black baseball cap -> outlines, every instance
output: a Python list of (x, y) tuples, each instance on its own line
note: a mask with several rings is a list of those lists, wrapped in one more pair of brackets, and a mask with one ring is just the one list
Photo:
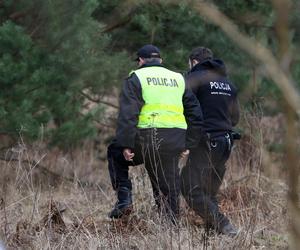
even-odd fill
[(155, 46), (151, 44), (147, 44), (149, 45), (145, 45), (138, 50), (137, 53), (137, 58), (134, 60), (139, 60), (139, 58), (161, 58), (160, 54), (160, 50)]

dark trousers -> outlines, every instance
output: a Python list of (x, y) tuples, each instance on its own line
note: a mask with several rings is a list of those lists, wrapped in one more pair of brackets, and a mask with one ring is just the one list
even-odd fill
[(230, 221), (219, 211), (218, 204), (216, 197), (222, 182), (226, 168), (225, 164), (230, 155), (231, 148), (231, 142), (224, 136), (219, 136), (211, 141), (210, 145), (199, 145), (198, 149), (191, 150), (187, 165), (182, 169), (181, 176), (181, 189), (183, 195), (190, 207), (194, 209), (195, 212), (203, 218), (207, 226), (217, 229), (225, 225)]
[(179, 152), (166, 151), (151, 143), (154, 140), (148, 140), (147, 137), (142, 137), (137, 141), (134, 150), (135, 156), (132, 161), (134, 162), (126, 161), (123, 155), (123, 148), (118, 147), (116, 143), (110, 144), (108, 148), (108, 167), (113, 188), (117, 190), (121, 187), (127, 187), (131, 192), (132, 184), (128, 174), (129, 166), (138, 165), (144, 163), (151, 182), (154, 197), (156, 204), (161, 211), (166, 213), (169, 216), (176, 217), (179, 213), (179, 198), (180, 190), (179, 171), (178, 164)]

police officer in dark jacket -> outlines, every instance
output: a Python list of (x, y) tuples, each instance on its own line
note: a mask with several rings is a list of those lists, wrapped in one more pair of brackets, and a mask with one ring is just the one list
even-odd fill
[(239, 120), (239, 107), (236, 87), (228, 80), (224, 63), (220, 60), (214, 59), (211, 49), (200, 47), (193, 50), (189, 57), (190, 72), (186, 75), (186, 80), (199, 100), (202, 109), (204, 122), (204, 129), (207, 134), (207, 142), (199, 144), (197, 148), (191, 150), (187, 164), (183, 169), (181, 173), (181, 182), (182, 192), (189, 205), (205, 220), (207, 228), (212, 228), (220, 233), (233, 236), (237, 233), (236, 229), (232, 226), (227, 217), (219, 211), (216, 196), (222, 181), (226, 169), (225, 164), (230, 155), (233, 143), (232, 130)]
[(180, 191), (180, 185), (178, 163), (179, 155), (187, 155), (190, 149), (197, 147), (202, 134), (202, 112), (198, 101), (192, 91), (186, 88), (183, 76), (167, 69), (161, 64), (160, 50), (152, 45), (146, 45), (137, 52), (137, 59), (139, 68), (131, 73), (124, 83), (120, 98), (120, 108), (117, 125), (116, 138), (108, 147), (108, 154), (109, 170), (113, 188), (117, 193), (118, 200), (108, 217), (119, 218), (132, 211), (132, 184), (128, 176), (128, 167), (144, 163), (151, 182), (155, 201), (158, 208), (174, 221), (179, 212), (178, 198)]

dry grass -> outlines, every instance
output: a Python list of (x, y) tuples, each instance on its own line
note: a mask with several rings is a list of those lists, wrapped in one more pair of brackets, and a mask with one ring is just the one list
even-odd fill
[[(269, 178), (262, 167), (260, 140), (261, 132), (257, 133), (246, 131), (249, 135), (241, 142), (237, 146), (228, 165), (228, 170), (219, 197), (221, 210), (228, 215), (241, 232), (235, 239), (213, 234), (207, 235), (202, 226), (202, 220), (186, 208), (186, 204), (182, 201), (182, 217), (178, 226), (174, 226), (160, 219), (155, 210), (151, 192), (150, 184), (145, 171), (142, 167), (132, 168), (131, 173), (134, 184), (134, 212), (131, 216), (119, 221), (112, 221), (107, 218), (107, 214), (115, 201), (115, 196), (110, 186), (105, 162), (99, 161), (97, 153), (91, 145), (85, 145), (85, 150), (66, 154), (55, 150), (49, 151), (41, 144), (29, 148), (22, 143), (5, 154), (6, 161), (2, 160), (0, 164), (1, 173), (0, 214), (0, 236), (8, 249), (207, 249), (288, 249), (287, 236), (288, 218), (286, 208), (286, 197), (287, 187), (282, 179), (277, 174), (277, 179)], [(246, 130), (258, 125), (263, 120), (256, 118), (252, 120), (247, 116)]]

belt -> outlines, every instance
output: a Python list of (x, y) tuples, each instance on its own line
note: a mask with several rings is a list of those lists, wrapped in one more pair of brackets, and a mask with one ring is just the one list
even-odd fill
[(215, 148), (217, 145), (217, 140), (220, 138), (226, 138), (228, 147), (229, 152), (230, 151), (232, 147), (232, 141), (231, 137), (229, 133), (224, 133), (226, 134), (220, 135), (218, 136), (211, 139), (210, 139), (209, 143), (211, 147)]

